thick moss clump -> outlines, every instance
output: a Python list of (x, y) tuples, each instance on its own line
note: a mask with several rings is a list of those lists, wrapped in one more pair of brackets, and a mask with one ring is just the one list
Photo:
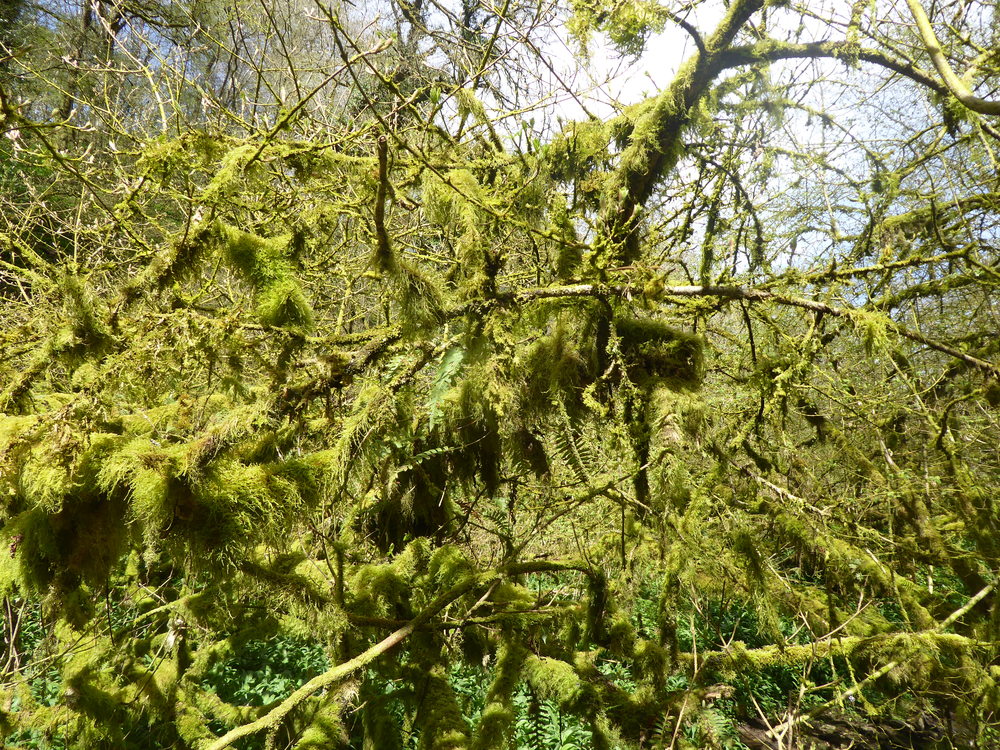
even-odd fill
[(419, 750), (463, 750), (469, 746), (468, 729), (455, 695), (442, 668), (439, 665), (426, 674), (417, 720), (420, 729)]
[(313, 313), (310, 305), (298, 282), (294, 277), (289, 259), (289, 247), (292, 242), (292, 234), (266, 238), (231, 227), (222, 227), (225, 256), (231, 266), (254, 290), (258, 319), (266, 325), (304, 330), (311, 330), (313, 326)]
[(558, 659), (529, 655), (525, 661), (523, 669), (523, 675), (526, 681), (540, 697), (557, 703), (562, 709), (575, 713), (586, 714), (594, 704), (596, 697), (591, 687), (584, 682), (571, 665)]
[(694, 388), (700, 385), (703, 374), (704, 358), (703, 354), (704, 342), (700, 336), (681, 331), (661, 321), (649, 319), (621, 318), (615, 320), (615, 328), (621, 340), (621, 349), (626, 361), (629, 376), (634, 382), (643, 384), (658, 380), (676, 388)]

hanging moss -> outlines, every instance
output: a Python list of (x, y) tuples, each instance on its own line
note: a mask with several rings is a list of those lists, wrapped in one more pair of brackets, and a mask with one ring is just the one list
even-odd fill
[(610, 165), (609, 147), (630, 124), (624, 116), (605, 121), (593, 120), (572, 123), (549, 144), (546, 151), (547, 162), (553, 179), (565, 182), (580, 181), (580, 190), (593, 201), (600, 192), (604, 175), (600, 170)]
[(74, 481), (67, 458), (58, 442), (58, 435), (50, 435), (51, 442), (41, 441), (32, 447), (19, 468), (17, 487), (18, 494), (26, 503), (51, 511), (56, 511), (61, 507), (63, 500), (74, 488)]
[(306, 727), (301, 733), (300, 739), (293, 746), (293, 750), (326, 750), (337, 747), (347, 746), (348, 738), (346, 730), (340, 718), (340, 707), (339, 702), (333, 694), (313, 703), (320, 702), (319, 706), (304, 704), (301, 711), (309, 716)]
[(389, 709), (389, 701), (383, 686), (373, 684), (372, 680), (365, 680), (359, 692), (359, 699), (367, 708), (360, 714), (360, 722), (363, 733), (363, 741), (362, 750), (402, 750), (404, 745), (401, 728), (397, 719)]
[(575, 0), (572, 5), (573, 14), (568, 27), (577, 42), (585, 46), (592, 34), (598, 31), (605, 33), (622, 55), (637, 56), (641, 54), (649, 37), (658, 33), (662, 30), (666, 17), (658, 3), (639, 0), (628, 2), (608, 2), (604, 0)]
[(483, 220), (482, 212), (476, 206), (487, 201), (479, 182), (471, 170), (461, 169), (447, 171), (446, 175), (447, 183), (436, 175), (428, 174), (423, 181), (423, 202), (428, 219), (443, 229), (449, 229), (457, 225), (467, 230), (472, 228)]
[(514, 730), (513, 694), (521, 677), (521, 670), (528, 652), (524, 646), (512, 639), (505, 639), (497, 649), (493, 680), (486, 696), (486, 702), (473, 735), (472, 750), (491, 750), (495, 748), (506, 747), (510, 741)]
[(408, 331), (439, 324), (445, 320), (445, 302), (442, 293), (442, 284), (421, 270), (414, 264), (407, 262), (400, 262), (396, 276), (398, 287), (398, 296), (402, 305), (402, 319), (404, 330)]
[(457, 444), (454, 451), (449, 452), (446, 465), (451, 475), (462, 479), (469, 483), (481, 483), (489, 495), (495, 495), (499, 488), (501, 467), (503, 460), (503, 449), (500, 438), (500, 418), (493, 406), (484, 396), (481, 377), (486, 375), (481, 369), (470, 369), (468, 377), (459, 384), (453, 401), (454, 407), (447, 415), (447, 421), (442, 427), (442, 432)]
[(93, 355), (100, 354), (110, 343), (109, 335), (96, 308), (96, 302), (93, 295), (87, 288), (83, 280), (79, 277), (67, 274), (62, 280), (62, 287), (65, 303), (65, 311), (74, 342), (73, 346), (65, 350), (76, 356)]
[(475, 569), (460, 548), (450, 544), (439, 547), (431, 553), (426, 573), (433, 583), (432, 589), (443, 590), (465, 579)]
[(534, 473), (536, 478), (540, 479), (550, 474), (551, 467), (550, 462), (543, 443), (531, 430), (522, 427), (514, 431), (509, 437), (507, 444), (515, 460), (520, 462)]
[(289, 327), (307, 331), (312, 329), (314, 324), (312, 311), (299, 285), (291, 279), (284, 279), (269, 286), (258, 297), (257, 316), (263, 324), (278, 327)]
[(125, 503), (120, 495), (91, 495), (84, 493), (66, 502), (61, 510), (51, 521), (60, 553), (57, 565), (59, 570), (67, 572), (96, 587), (106, 584), (109, 574), (124, 554), (128, 535)]
[(288, 277), (292, 273), (285, 254), (289, 239), (288, 235), (266, 238), (225, 225), (220, 225), (225, 242), (226, 258), (234, 269), (239, 272), (242, 278), (256, 290), (263, 290), (271, 285)]
[(45, 591), (52, 581), (54, 572), (52, 562), (58, 558), (59, 552), (56, 533), (51, 524), (50, 516), (42, 510), (35, 508), (5, 519), (0, 532), (0, 591), (6, 596), (20, 591), (37, 593)]
[(396, 605), (408, 599), (411, 592), (410, 581), (404, 577), (391, 565), (367, 565), (360, 568), (352, 577), (350, 584), (352, 595), (351, 604), (355, 611), (378, 616), (396, 615)]
[(519, 409), (522, 413), (521, 418), (530, 423), (531, 417), (550, 412), (553, 402), (562, 402), (571, 413), (581, 409), (583, 389), (598, 375), (596, 353), (593, 348), (593, 338), (585, 317), (569, 313), (564, 317), (560, 317), (553, 323), (549, 332), (531, 344), (517, 362), (518, 368), (523, 374), (523, 386), (519, 394)]
[(669, 649), (648, 639), (637, 639), (631, 656), (635, 671), (642, 679), (650, 683), (658, 690), (663, 689), (667, 677), (675, 665), (676, 661)]
[(308, 331), (313, 327), (313, 315), (311, 307), (294, 276), (289, 258), (292, 234), (266, 238), (227, 226), (220, 226), (225, 243), (225, 256), (231, 265), (255, 292), (258, 318), (265, 324)]
[(149, 438), (139, 437), (126, 442), (104, 460), (98, 473), (98, 483), (107, 492), (114, 492), (120, 487), (127, 487), (130, 493), (130, 508), (133, 516), (144, 530), (147, 540), (155, 545), (163, 532), (172, 522), (175, 512), (186, 513), (191, 501), (189, 489), (178, 478), (184, 451), (183, 446), (155, 446)]
[(647, 383), (653, 380), (661, 380), (676, 388), (696, 388), (700, 384), (704, 368), (703, 354), (704, 342), (700, 336), (686, 333), (658, 320), (617, 317), (614, 322), (616, 332), (621, 339), (621, 350), (628, 366), (630, 379), (637, 383)]
[(435, 666), (425, 673), (423, 677), (417, 681), (417, 703), (418, 707), (416, 723), (419, 728), (418, 750), (463, 750), (469, 747), (469, 731), (456, 697), (441, 666)]
[(550, 234), (559, 239), (554, 246), (554, 264), (556, 279), (564, 281), (570, 279), (576, 271), (582, 259), (582, 251), (576, 233), (573, 217), (570, 212), (564, 196), (557, 194), (552, 200), (552, 205), (549, 211), (550, 223)]
[(381, 499), (360, 518), (360, 527), (382, 550), (399, 549), (410, 540), (421, 537), (439, 537), (449, 529), (455, 511), (447, 493), (448, 467), (446, 455), (429, 450), (421, 440), (414, 442), (414, 451), (417, 455), (408, 467), (400, 471), (390, 486), (386, 488)]
[(269, 536), (271, 532), (283, 529), (287, 518), (301, 508), (299, 495), (295, 485), (270, 471), (269, 467), (260, 465), (247, 465), (233, 460), (217, 460), (207, 467), (205, 479), (193, 487), (194, 507), (190, 518), (176, 518), (190, 525), (189, 534), (193, 533), (193, 541), (204, 549), (214, 551), (223, 546), (232, 545), (242, 547), (249, 541)]

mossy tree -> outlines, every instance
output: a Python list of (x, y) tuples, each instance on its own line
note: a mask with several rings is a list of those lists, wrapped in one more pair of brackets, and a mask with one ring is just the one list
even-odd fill
[[(844, 15), (796, 4), (732, 0), (698, 30), (689, 4), (576, 2), (549, 8), (513, 0), (498, 6), (398, 2), (374, 25), (325, 4), (268, 6), (245, 28), (236, 8), (216, 10), (211, 23), (126, 4), (88, 4), (103, 56), (53, 74), (33, 48), (11, 49), (0, 84), (2, 197), (0, 244), (0, 576), (5, 636), (0, 727), (18, 745), (85, 747), (514, 747), (522, 719), (551, 709), (574, 719), (593, 747), (734, 747), (736, 742), (786, 748), (899, 733), (920, 718), (922, 743), (943, 732), (989, 748), (1000, 726), (996, 626), (998, 446), (998, 122), (980, 106), (998, 80), (998, 16), (986, 2), (931, 20), (967, 91), (960, 102), (934, 53), (897, 12), (855, 2)], [(691, 37), (690, 55), (664, 90), (605, 119), (556, 120), (544, 85), (552, 25), (567, 18), (580, 43), (604, 33), (626, 54), (638, 54), (650, 36), (676, 24)], [(229, 678), (260, 642), (307, 645), (267, 700), (250, 700)], [(461, 670), (473, 670), (483, 686), (475, 702), (458, 687)], [(212, 30), (241, 29), (240, 45)]]

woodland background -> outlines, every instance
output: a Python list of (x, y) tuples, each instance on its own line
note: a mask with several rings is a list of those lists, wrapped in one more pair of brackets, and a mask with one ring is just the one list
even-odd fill
[[(6, 748), (546, 748), (994, 748), (999, 745), (1000, 383), (1000, 14), (988, 0), (575, 0), (199, 1), (114, 0), (0, 2), (0, 722)], [(595, 45), (610, 44), (627, 64), (682, 30), (687, 57), (666, 84), (627, 106), (595, 93), (585, 77)]]

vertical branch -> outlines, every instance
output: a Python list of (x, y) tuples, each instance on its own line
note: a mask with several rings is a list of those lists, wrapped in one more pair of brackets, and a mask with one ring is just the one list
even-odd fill
[(374, 211), (374, 219), (376, 239), (376, 245), (375, 264), (379, 271), (390, 272), (395, 269), (395, 262), (385, 224), (385, 207), (388, 191), (388, 148), (386, 135), (381, 135), (377, 143), (378, 171), (378, 181)]

